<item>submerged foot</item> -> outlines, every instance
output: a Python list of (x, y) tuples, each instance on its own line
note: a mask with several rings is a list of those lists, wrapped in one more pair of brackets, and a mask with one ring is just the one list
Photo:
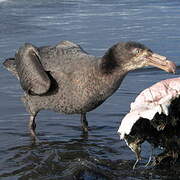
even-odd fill
[(83, 123), (82, 128), (82, 129), (84, 133), (88, 133), (88, 128), (89, 130), (88, 125), (89, 124), (84, 125)]

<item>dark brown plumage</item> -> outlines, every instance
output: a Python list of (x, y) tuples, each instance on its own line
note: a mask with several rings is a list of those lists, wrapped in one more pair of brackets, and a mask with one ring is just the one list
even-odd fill
[(14, 58), (8, 59), (4, 62), (4, 66), (16, 76), (20, 81), (21, 86), (25, 93), (24, 97), (22, 99), (30, 115), (30, 128), (33, 132), (35, 129), (35, 118), (38, 112), (43, 109), (48, 109), (67, 114), (81, 114), (81, 119), (84, 131), (87, 131), (88, 125), (86, 118), (86, 113), (96, 108), (101, 104), (118, 89), (124, 77), (129, 71), (149, 65), (153, 65), (170, 72), (175, 72), (175, 65), (164, 57), (153, 53), (143, 45), (135, 42), (118, 43), (110, 48), (102, 58), (99, 58), (88, 54), (78, 45), (68, 41), (63, 41), (53, 47), (49, 46), (38, 48), (30, 44), (26, 44), (18, 50)]

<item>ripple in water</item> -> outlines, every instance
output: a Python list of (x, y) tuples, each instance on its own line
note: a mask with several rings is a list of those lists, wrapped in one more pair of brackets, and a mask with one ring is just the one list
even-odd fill
[[(37, 121), (37, 135), (39, 142), (35, 144), (29, 135), (27, 126), (28, 120), (28, 115), (20, 99), (22, 93), (16, 79), (11, 76), (7, 71), (0, 66), (0, 158), (0, 179), (7, 180), (42, 180), (54, 180), (58, 179), (73, 180), (92, 180), (96, 179), (100, 180), (137, 179), (178, 179), (180, 175), (180, 168), (179, 164), (164, 169), (152, 168), (153, 167), (143, 168), (144, 164), (148, 161), (149, 153), (144, 153), (143, 158), (135, 171), (132, 170), (135, 160), (134, 154), (128, 148), (123, 141), (120, 141), (117, 132), (120, 122), (123, 117), (129, 110), (129, 106), (139, 92), (160, 80), (179, 76), (179, 68), (176, 75), (171, 75), (153, 68), (143, 69), (130, 73), (123, 82), (119, 90), (102, 105), (92, 112), (88, 113), (88, 117), (90, 129), (89, 134), (82, 134), (80, 125), (79, 116), (73, 116), (63, 115), (48, 111), (38, 114)], [(13, 57), (18, 47), (25, 42), (30, 42), (37, 46), (50, 45), (56, 44), (62, 40), (69, 40), (81, 44), (84, 49), (88, 52), (101, 57), (108, 48), (119, 41), (135, 40), (143, 43), (156, 52), (166, 56), (171, 60), (175, 61), (179, 66), (179, 57), (180, 41), (179, 36), (180, 18), (179, 14), (180, 4), (179, 0), (171, 1), (151, 0), (147, 1), (139, 0), (134, 1), (126, 0), (119, 1), (97, 0), (80, 0), (76, 1), (72, 0), (53, 1), (43, 0), (34, 1), (22, 0), (0, 0), (0, 48), (1, 62), (6, 58)]]

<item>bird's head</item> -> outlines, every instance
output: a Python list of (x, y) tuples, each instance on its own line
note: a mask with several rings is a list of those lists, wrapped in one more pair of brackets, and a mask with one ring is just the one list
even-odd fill
[(104, 63), (102, 63), (102, 69), (104, 66), (104, 70), (112, 70), (116, 68), (116, 67), (120, 67), (121, 71), (125, 71), (126, 72), (147, 66), (154, 66), (163, 70), (169, 72), (175, 73), (176, 66), (173, 62), (168, 60), (165, 56), (162, 56), (153, 52), (148, 48), (142, 44), (135, 42), (128, 42), (124, 43), (118, 43), (110, 48), (107, 52), (103, 58), (104, 59)]

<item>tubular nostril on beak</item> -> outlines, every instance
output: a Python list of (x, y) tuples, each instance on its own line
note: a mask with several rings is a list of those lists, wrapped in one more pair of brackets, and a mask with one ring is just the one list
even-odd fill
[(153, 57), (163, 60), (166, 60), (166, 57), (164, 56), (158, 55), (160, 54), (153, 53), (152, 56)]

